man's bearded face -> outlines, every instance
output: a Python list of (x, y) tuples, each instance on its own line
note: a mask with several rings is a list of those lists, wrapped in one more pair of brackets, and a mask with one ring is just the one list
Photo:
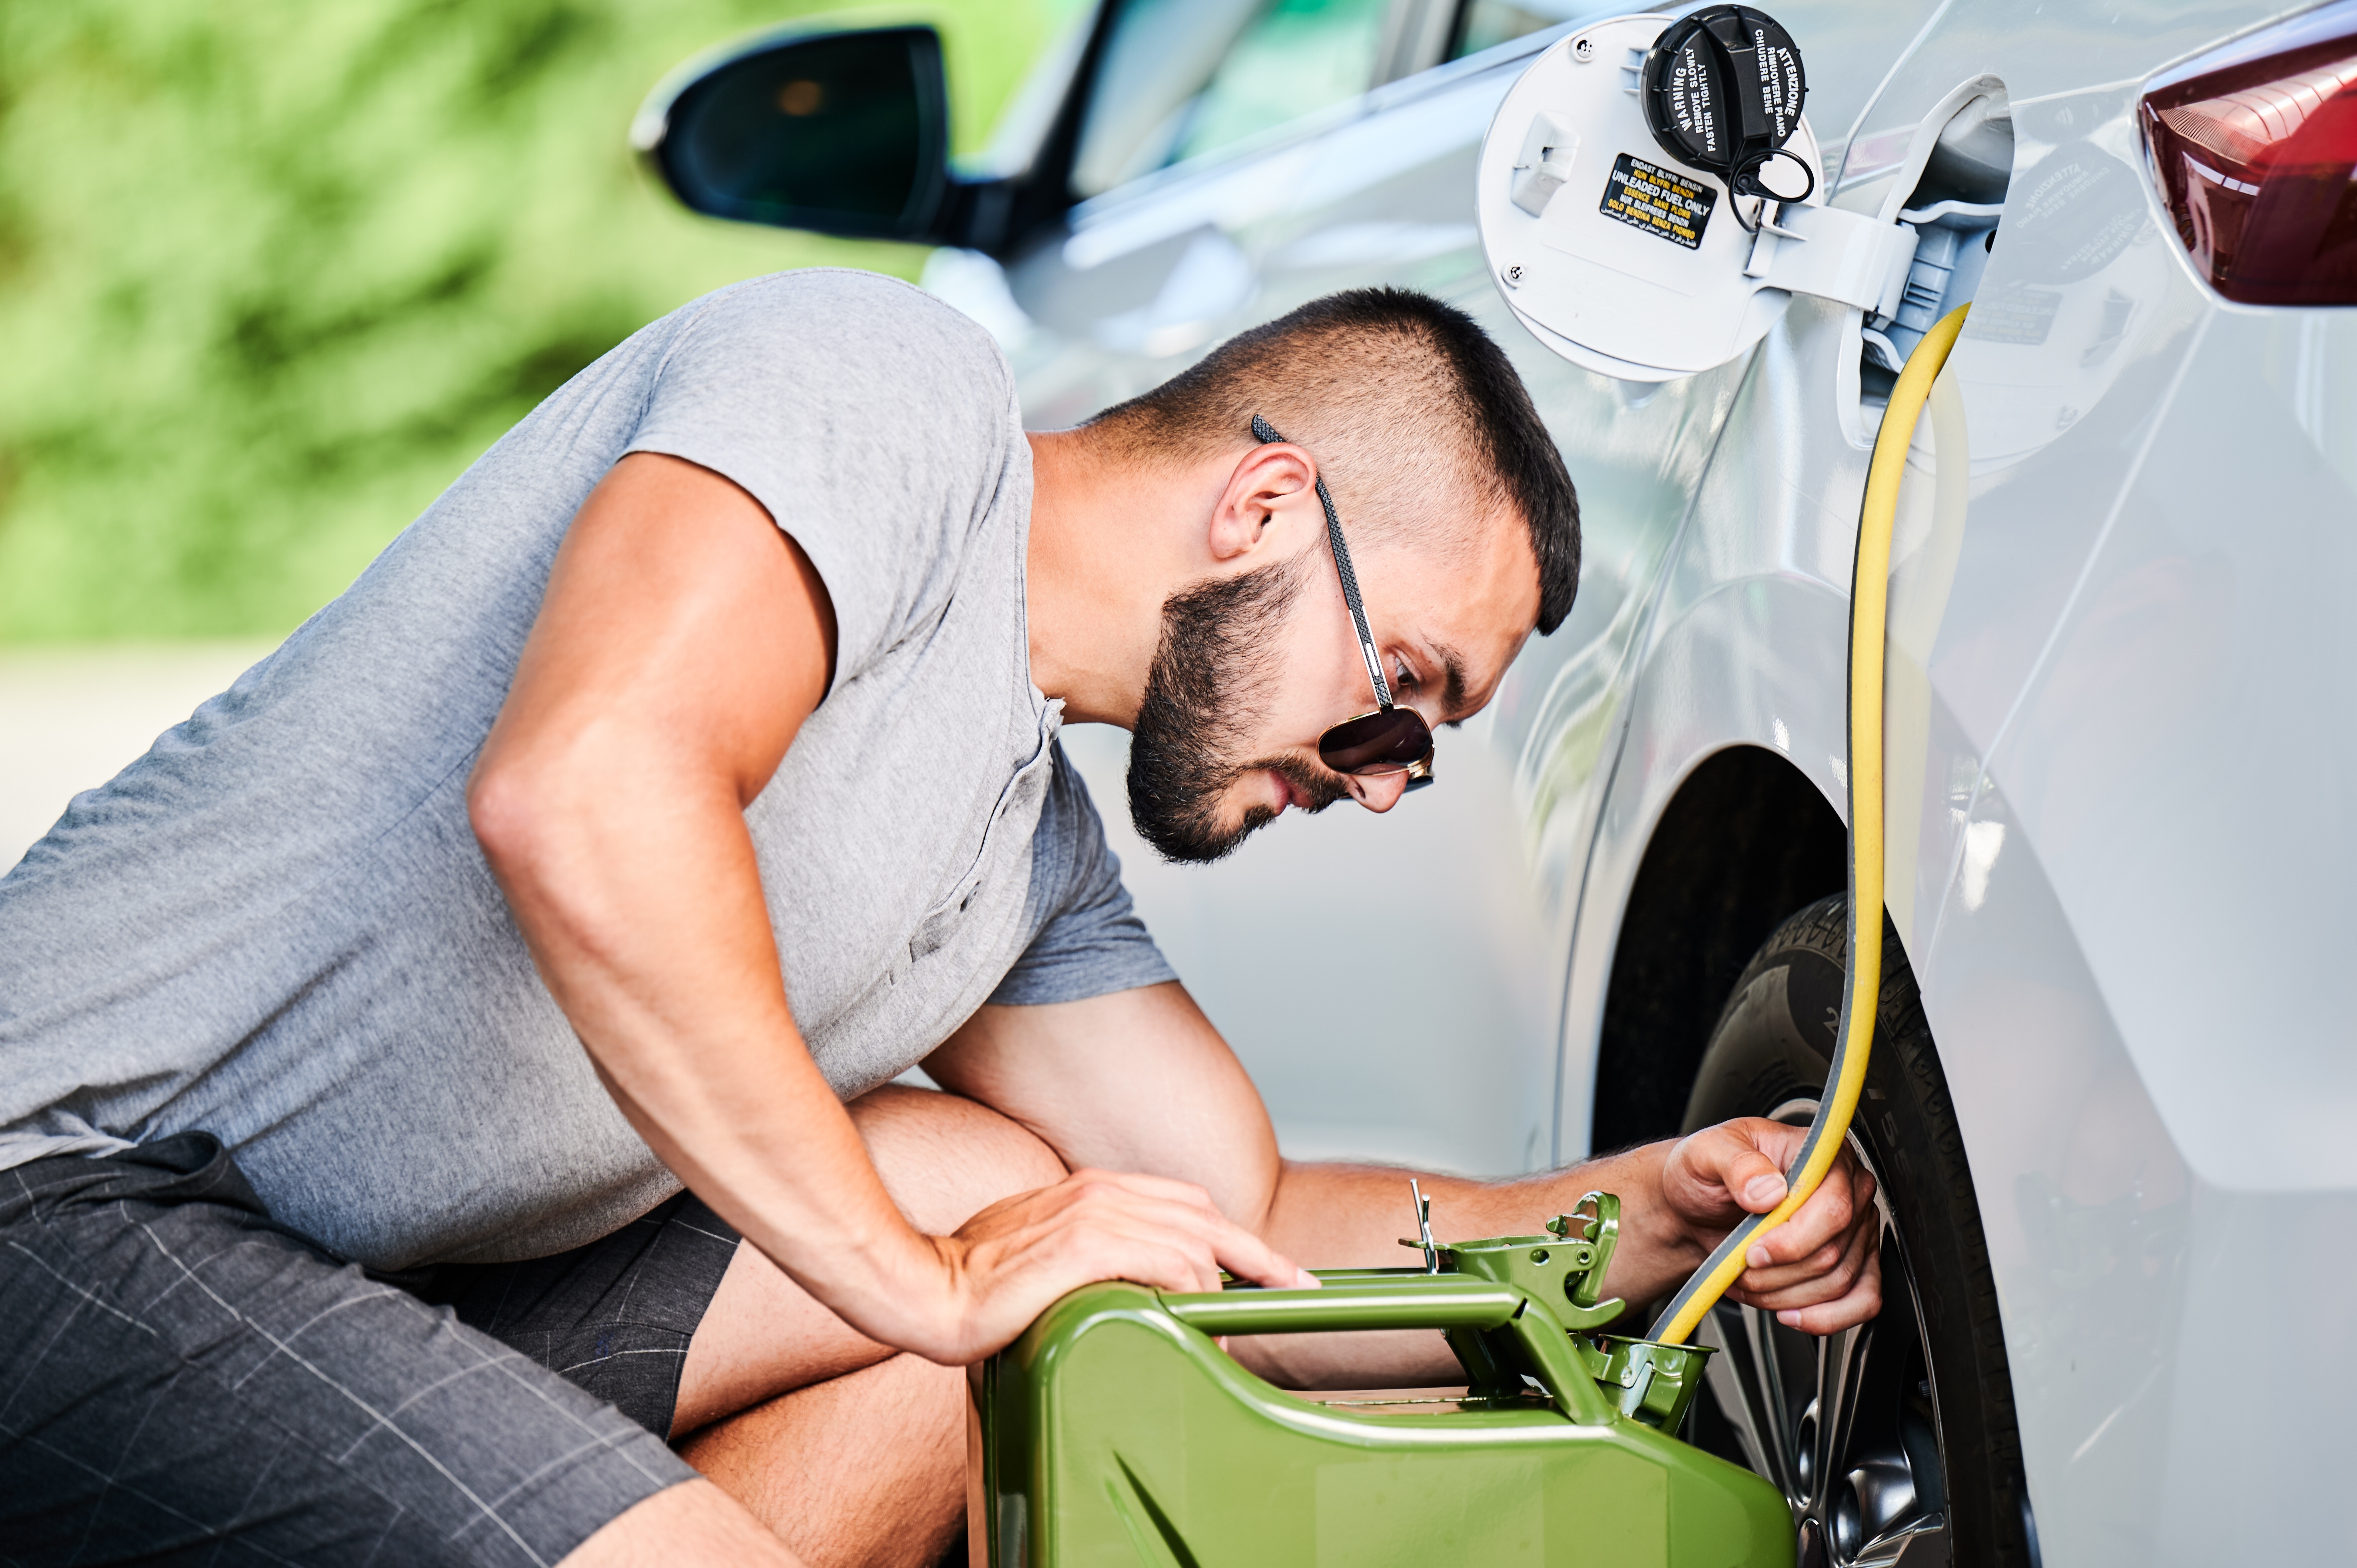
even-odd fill
[(1133, 734), (1127, 783), (1133, 822), (1142, 836), (1168, 861), (1205, 863), (1220, 859), (1277, 813), (1261, 803), (1228, 814), (1222, 801), (1240, 777), (1257, 769), (1275, 771), (1288, 780), (1305, 810), (1317, 811), (1349, 795), (1343, 780), (1294, 755), (1251, 756), (1265, 717), (1266, 699), (1283, 672), (1275, 665), (1280, 631), (1307, 574), (1300, 562), (1280, 562), (1241, 575), (1185, 589), (1165, 601), (1161, 640), (1151, 666)]

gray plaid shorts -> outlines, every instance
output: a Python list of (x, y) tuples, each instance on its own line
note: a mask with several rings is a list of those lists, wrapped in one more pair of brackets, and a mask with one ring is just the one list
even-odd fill
[(686, 1346), (736, 1248), (735, 1233), (686, 1194), (597, 1244), (528, 1264), (445, 1267), (401, 1276), (373, 1275), (275, 1224), (216, 1139), (188, 1133), (106, 1158), (53, 1157), (0, 1172), (0, 1566), (62, 1564), (552, 1564), (633, 1503), (695, 1474), (664, 1442)]

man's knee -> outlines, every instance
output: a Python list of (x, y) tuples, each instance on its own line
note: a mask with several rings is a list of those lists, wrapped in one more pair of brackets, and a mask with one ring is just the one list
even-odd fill
[(1019, 1124), (976, 1101), (946, 1092), (888, 1084), (850, 1103), (850, 1112), (890, 1195), (917, 1230), (932, 1235), (953, 1231), (979, 1210), (1005, 1197), (1056, 1183), (1068, 1173), (1048, 1144)]

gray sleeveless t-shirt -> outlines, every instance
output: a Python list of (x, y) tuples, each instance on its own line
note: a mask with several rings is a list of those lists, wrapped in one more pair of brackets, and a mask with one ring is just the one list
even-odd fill
[(1133, 912), (1085, 790), (1056, 744), (1060, 710), (1030, 682), (1024, 592), (1031, 470), (1007, 366), (978, 327), (904, 283), (850, 271), (762, 277), (706, 296), (642, 330), (558, 391), (473, 466), (335, 602), (112, 781), (81, 796), (0, 883), (0, 1168), (48, 1155), (107, 1152), (188, 1129), (221, 1136), (278, 1219), (342, 1256), (381, 1268), (545, 1255), (606, 1234), (679, 1187), (619, 1112), (538, 974), (468, 825), (464, 789), (540, 605), (553, 556), (574, 512), (613, 463), (634, 450), (683, 456), (745, 488), (804, 549), (830, 590), (839, 628), (836, 682), (748, 813), (792, 1012), (830, 1084), (849, 1098), (905, 1071), (985, 1003), (1074, 1000), (1171, 978)]

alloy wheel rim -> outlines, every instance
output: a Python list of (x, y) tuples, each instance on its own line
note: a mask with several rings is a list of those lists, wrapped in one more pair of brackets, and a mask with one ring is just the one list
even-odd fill
[[(1697, 1337), (1718, 1351), (1706, 1364), (1709, 1389), (1753, 1469), (1781, 1488), (1793, 1512), (1799, 1568), (1927, 1568), (1951, 1561), (1937, 1389), (1931, 1371), (1921, 1296), (1879, 1170), (1854, 1135), (1849, 1148), (1876, 1176), (1883, 1281), (1883, 1308), (1869, 1323), (1821, 1338), (1785, 1327), (1769, 1312), (1721, 1301)], [(1773, 1120), (1805, 1125), (1818, 1107), (1812, 1098), (1786, 1101), (1770, 1113)]]

